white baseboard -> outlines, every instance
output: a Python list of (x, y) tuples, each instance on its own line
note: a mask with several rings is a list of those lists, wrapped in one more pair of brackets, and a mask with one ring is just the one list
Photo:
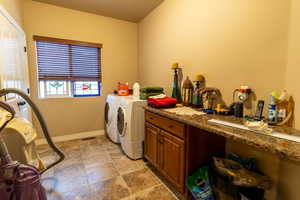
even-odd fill
[[(54, 142), (61, 142), (73, 140), (79, 139), (83, 139), (91, 137), (95, 137), (98, 136), (103, 135), (105, 134), (104, 130), (98, 130), (94, 131), (84, 132), (73, 134), (61, 136), (57, 136), (52, 138)], [(39, 139), (35, 141), (36, 145), (38, 145), (47, 144), (47, 143), (46, 139), (42, 138), (44, 139)]]

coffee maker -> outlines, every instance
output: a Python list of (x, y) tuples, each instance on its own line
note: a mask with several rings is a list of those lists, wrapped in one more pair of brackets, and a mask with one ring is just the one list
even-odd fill
[[(233, 103), (230, 107), (231, 112), (235, 117), (242, 118), (244, 115), (244, 102), (248, 99), (251, 92), (252, 92), (250, 88), (247, 86), (242, 86), (239, 88), (234, 90), (233, 95)], [(238, 99), (236, 102), (236, 98)]]

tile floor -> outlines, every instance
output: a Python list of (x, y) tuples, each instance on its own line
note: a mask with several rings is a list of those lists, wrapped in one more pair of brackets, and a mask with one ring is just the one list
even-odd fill
[[(47, 191), (48, 196), (48, 200), (174, 200), (178, 199), (174, 195), (166, 186), (149, 168), (142, 160), (134, 161), (130, 160), (123, 154), (118, 145), (111, 143), (104, 135), (90, 140), (76, 140), (57, 144), (64, 151), (66, 158), (61, 164), (46, 172), (43, 176), (43, 184)], [(38, 146), (39, 154), (46, 164), (52, 162), (56, 158), (54, 153), (49, 150), (48, 145)]]

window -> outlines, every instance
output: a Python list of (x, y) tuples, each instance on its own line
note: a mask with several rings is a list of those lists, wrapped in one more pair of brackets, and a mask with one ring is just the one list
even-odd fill
[(101, 96), (101, 51), (102, 45), (100, 44), (82, 42), (69, 40), (65, 40), (53, 38), (34, 36), (34, 40), (36, 41), (37, 57), (38, 70), (39, 88), (39, 95), (41, 98), (60, 97), (74, 97), (97, 96)]

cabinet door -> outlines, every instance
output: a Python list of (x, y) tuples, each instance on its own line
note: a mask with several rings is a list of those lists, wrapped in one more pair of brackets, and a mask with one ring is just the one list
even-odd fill
[(144, 150), (144, 154), (145, 158), (155, 166), (159, 165), (158, 164), (158, 151), (157, 153), (158, 147), (158, 138), (159, 130), (155, 127), (147, 123), (146, 122), (145, 133), (145, 137)]
[(184, 185), (185, 159), (185, 144), (183, 140), (176, 137), (167, 132), (163, 131), (160, 131), (159, 156), (159, 162), (160, 166), (159, 167), (161, 171), (167, 178), (179, 191), (183, 193), (184, 191)]

